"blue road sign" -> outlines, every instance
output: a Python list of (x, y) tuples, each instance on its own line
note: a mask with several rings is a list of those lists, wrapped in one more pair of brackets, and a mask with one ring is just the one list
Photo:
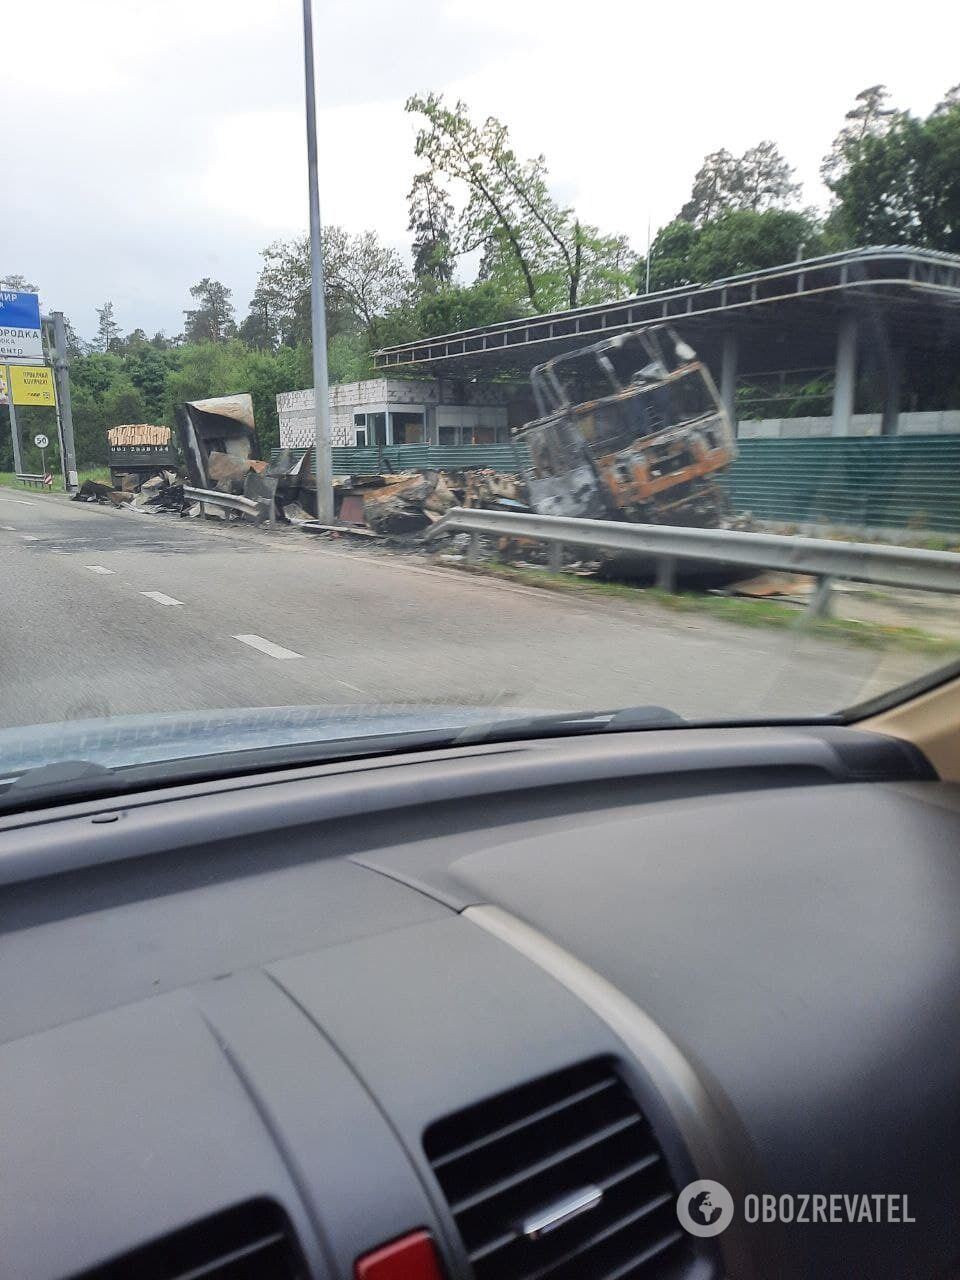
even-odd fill
[(36, 293), (0, 289), (0, 363), (34, 363), (43, 361), (39, 299)]

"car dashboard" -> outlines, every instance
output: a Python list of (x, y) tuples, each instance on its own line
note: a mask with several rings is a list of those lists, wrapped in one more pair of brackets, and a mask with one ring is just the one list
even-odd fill
[[(305, 767), (33, 810), (0, 818), (0, 1182), (0, 1277), (37, 1280), (275, 1277), (279, 1280), (686, 1280), (960, 1276), (955, 1203), (960, 1167), (960, 788), (943, 782), (909, 744), (836, 725), (773, 728), (678, 729), (472, 746)], [(857, 1192), (908, 1196), (910, 1223), (747, 1222), (744, 1197)], [(710, 1238), (691, 1235), (677, 1221), (677, 1192), (698, 1178), (721, 1182), (739, 1207), (727, 1230)]]

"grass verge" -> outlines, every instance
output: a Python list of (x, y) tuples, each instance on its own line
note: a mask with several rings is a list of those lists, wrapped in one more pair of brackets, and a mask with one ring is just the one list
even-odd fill
[[(56, 471), (53, 475), (53, 485), (51, 489), (46, 489), (24, 485), (18, 481), (14, 472), (8, 472), (0, 471), (0, 487), (42, 494), (57, 493), (64, 493), (64, 488), (61, 476)], [(108, 484), (110, 483), (110, 473), (107, 467), (78, 469), (78, 477), (81, 485), (88, 479)]]
[(492, 576), (530, 586), (591, 598), (601, 597), (621, 599), (635, 604), (654, 603), (668, 612), (706, 614), (740, 625), (780, 628), (844, 640), (877, 649), (898, 648), (941, 656), (946, 660), (960, 656), (960, 642), (915, 628), (830, 617), (813, 619), (799, 606), (774, 601), (689, 593), (672, 594), (657, 588), (633, 586), (625, 583), (607, 582), (534, 568), (524, 568), (493, 561), (473, 566), (464, 563), (453, 566), (464, 571)]

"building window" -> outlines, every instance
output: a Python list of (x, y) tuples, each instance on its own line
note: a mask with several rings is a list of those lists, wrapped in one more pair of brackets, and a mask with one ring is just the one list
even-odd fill
[(420, 412), (393, 411), (391, 416), (393, 431), (393, 440), (395, 444), (419, 444), (424, 442), (424, 415)]
[(354, 426), (362, 428), (366, 426), (366, 414), (362, 413), (354, 414)]
[(367, 422), (369, 433), (370, 443), (379, 446), (387, 444), (386, 432), (387, 434), (386, 412), (382, 413), (372, 413), (367, 415)]
[(366, 447), (367, 439), (367, 435), (366, 430), (356, 430), (355, 435), (355, 443), (356, 447)]

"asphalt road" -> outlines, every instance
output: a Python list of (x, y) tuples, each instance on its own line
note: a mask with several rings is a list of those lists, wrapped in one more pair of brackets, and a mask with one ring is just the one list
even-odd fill
[(358, 550), (288, 529), (273, 532), (74, 504), (61, 497), (0, 490), (0, 725), (7, 726), (100, 716), (251, 706), (434, 703), (576, 710), (658, 702), (694, 719), (826, 713), (910, 678), (931, 665), (931, 658), (911, 653), (887, 654), (807, 634), (726, 624), (707, 615), (667, 613), (653, 601), (585, 600), (465, 574), (366, 546)]

